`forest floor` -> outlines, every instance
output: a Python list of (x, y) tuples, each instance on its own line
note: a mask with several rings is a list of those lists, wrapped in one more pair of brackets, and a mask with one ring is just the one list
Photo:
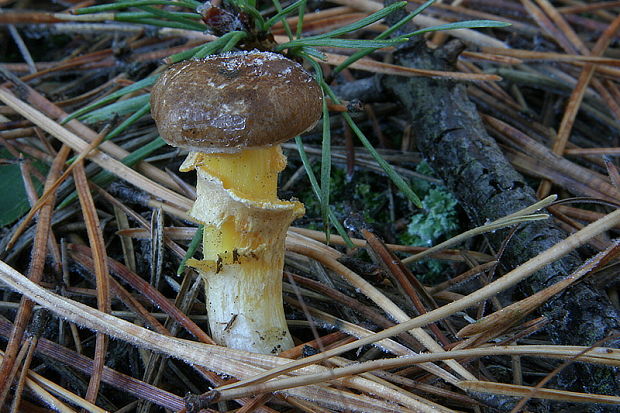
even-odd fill
[[(57, 1), (0, 0), (0, 391), (0, 411), (31, 412), (283, 411), (446, 412), (605, 412), (620, 411), (620, 305), (618, 269), (620, 210), (620, 1), (491, 0), (378, 2), (372, 0), (233, 2), (135, 0), (112, 3)], [(175, 62), (228, 51), (256, 49), (285, 53), (314, 75), (325, 96), (323, 120), (296, 139), (281, 145), (289, 163), (279, 176), (278, 197), (303, 201), (307, 213), (288, 228), (282, 285), (285, 315), (295, 346), (278, 354), (257, 354), (217, 345), (211, 336), (202, 277), (187, 258), (202, 258), (199, 221), (187, 213), (196, 198), (196, 174), (177, 172), (189, 151), (169, 146), (161, 139), (150, 112), (150, 92), (158, 76)], [(422, 29), (458, 22), (454, 30), (412, 34)], [(234, 314), (224, 330), (233, 330), (244, 315)], [(356, 48), (369, 52), (352, 61)], [(425, 9), (410, 21), (406, 21), (418, 7)]]

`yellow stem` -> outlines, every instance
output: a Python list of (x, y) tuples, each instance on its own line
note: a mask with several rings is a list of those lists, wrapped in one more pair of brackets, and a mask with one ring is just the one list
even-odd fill
[(276, 353), (291, 347), (293, 343), (287, 328), (282, 305), (281, 277), (284, 258), (284, 240), (291, 221), (303, 214), (303, 205), (298, 202), (281, 201), (277, 197), (277, 175), (287, 164), (279, 146), (245, 150), (238, 153), (191, 153), (180, 170), (196, 169), (198, 174), (197, 199), (189, 214), (205, 224), (203, 243), (204, 260), (187, 262), (197, 268), (205, 280), (208, 312), (211, 332), (215, 340), (230, 347), (265, 353)]

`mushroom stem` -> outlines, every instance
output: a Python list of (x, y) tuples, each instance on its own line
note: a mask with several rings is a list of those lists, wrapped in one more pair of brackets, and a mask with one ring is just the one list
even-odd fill
[(293, 219), (302, 215), (304, 210), (302, 203), (281, 201), (277, 197), (277, 177), (287, 163), (278, 145), (311, 128), (322, 117), (322, 88), (301, 65), (279, 54), (254, 50), (225, 53), (173, 65), (158, 80), (150, 93), (152, 114), (162, 138), (172, 145), (198, 151), (190, 153), (181, 170), (198, 170), (197, 200), (189, 213), (205, 225), (203, 244), (204, 259), (187, 262), (199, 270), (205, 280), (208, 310), (213, 338), (220, 343), (231, 347), (264, 353), (275, 353), (292, 346), (284, 315), (281, 292), (281, 279), (286, 231)]
[(221, 344), (234, 348), (263, 353), (278, 353), (293, 346), (293, 342), (287, 328), (282, 301), (282, 285), (281, 281), (284, 258), (284, 243), (287, 229), (292, 221), (304, 213), (303, 205), (296, 201), (285, 201), (277, 199), (277, 175), (286, 166), (286, 159), (277, 145), (258, 149), (247, 149), (234, 153), (210, 153), (192, 152), (181, 167), (182, 171), (196, 169), (198, 177), (197, 186), (197, 199), (190, 212), (193, 217), (204, 223), (203, 260), (192, 260), (188, 263), (196, 268), (205, 280), (207, 308), (211, 333), (214, 340)]

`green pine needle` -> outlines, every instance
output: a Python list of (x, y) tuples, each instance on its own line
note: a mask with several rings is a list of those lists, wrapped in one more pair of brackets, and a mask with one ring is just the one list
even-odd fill
[(155, 83), (159, 76), (151, 76), (136, 82), (117, 91), (72, 113), (63, 120), (60, 124), (65, 124), (71, 120), (81, 116), (99, 107), (109, 103), (128, 94), (142, 89), (151, 86)]
[[(303, 142), (300, 136), (296, 136), (295, 140), (299, 154), (311, 185), (313, 191), (319, 202), (322, 202), (321, 191), (320, 187), (312, 170), (311, 164), (303, 145)], [(348, 247), (353, 248), (354, 245), (341, 223), (330, 208), (329, 211), (329, 219), (336, 230), (346, 243)]]
[(329, 111), (327, 105), (327, 100), (323, 98), (323, 133), (322, 146), (321, 169), (321, 212), (326, 234), (327, 241), (329, 244), (329, 220), (331, 169), (331, 129)]
[(182, 259), (180, 264), (177, 270), (177, 275), (182, 275), (186, 267), (186, 261), (193, 257), (195, 253), (199, 246), (202, 239), (204, 229), (204, 225), (201, 224), (197, 229), (189, 245), (185, 255)]
[(316, 39), (306, 38), (301, 38), (280, 44), (275, 47), (276, 51), (281, 51), (285, 49), (291, 49), (310, 46), (311, 47), (326, 47), (349, 48), (353, 48), (357, 49), (362, 48), (375, 48), (375, 49), (395, 46), (398, 44), (406, 42), (406, 38), (389, 39), (383, 40), (350, 39), (320, 38)]
[(87, 123), (92, 123), (109, 120), (116, 116), (121, 116), (136, 112), (141, 109), (144, 105), (149, 104), (150, 94), (145, 94), (137, 96), (128, 99), (113, 103), (80, 116), (79, 119)]
[(111, 131), (106, 135), (105, 140), (111, 139), (119, 135), (141, 118), (146, 115), (150, 113), (150, 107), (151, 109), (150, 103), (146, 103), (143, 107), (139, 109), (119, 125)]
[[(168, 145), (161, 137), (157, 137), (157, 138), (121, 159), (121, 162), (126, 165), (132, 167), (158, 149)], [(91, 180), (92, 182), (100, 186), (104, 186), (110, 183), (117, 178), (114, 174), (106, 170), (104, 170), (95, 175)], [(71, 204), (77, 200), (77, 193), (74, 191), (59, 204), (58, 209), (61, 209)]]
[(511, 24), (506, 22), (502, 22), (490, 20), (472, 20), (468, 21), (449, 23), (445, 24), (422, 29), (397, 37), (400, 38), (408, 38), (419, 35), (431, 32), (451, 30), (462, 29), (485, 28), (500, 28), (510, 26)]
[(79, 15), (105, 12), (124, 9), (134, 7), (138, 7), (154, 5), (165, 5), (189, 8), (190, 9), (195, 10), (202, 3), (195, 1), (180, 1), (158, 0), (138, 0), (136, 1), (116, 2), (108, 4), (86, 7), (75, 10), (75, 14)]
[[(348, 113), (344, 112), (342, 115), (344, 119), (361, 142), (375, 160), (394, 183), (402, 192), (416, 207), (421, 208), (422, 204), (420, 199), (413, 191), (403, 178), (394, 170), (390, 164), (386, 162), (376, 150), (364, 134), (355, 123)], [(339, 104), (341, 103), (329, 86), (323, 81), (323, 90), (327, 92), (334, 103)]]

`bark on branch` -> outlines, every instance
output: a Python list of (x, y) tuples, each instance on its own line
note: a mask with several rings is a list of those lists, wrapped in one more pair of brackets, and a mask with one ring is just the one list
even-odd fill
[[(429, 163), (459, 200), (474, 224), (479, 225), (488, 220), (494, 220), (536, 202), (535, 193), (504, 157), (496, 143), (486, 132), (475, 106), (468, 98), (465, 85), (446, 80), (417, 77), (408, 78), (387, 76), (382, 78), (384, 88), (400, 101), (408, 114), (414, 130), (419, 148)], [(551, 320), (548, 333), (555, 344), (589, 345), (619, 331), (620, 316), (605, 295), (586, 283), (580, 283), (544, 306), (541, 312)], [(555, 227), (550, 220), (534, 222), (521, 227), (510, 241), (502, 260), (505, 266), (512, 268), (545, 250), (566, 237), (566, 233)], [(619, 394), (619, 381), (615, 371), (607, 368), (577, 363), (565, 370), (558, 379), (558, 387), (602, 394)], [(439, 70), (454, 70), (452, 61), (459, 48), (452, 42), (437, 51), (430, 51), (423, 41), (417, 38), (394, 53), (395, 63), (409, 67)], [(520, 286), (528, 295), (540, 290), (571, 273), (583, 260), (574, 253), (536, 273)], [(507, 234), (503, 231), (489, 236), (491, 243), (497, 248)], [(606, 411), (601, 406), (579, 406), (580, 411)], [(604, 345), (616, 347), (620, 344), (617, 339)]]

